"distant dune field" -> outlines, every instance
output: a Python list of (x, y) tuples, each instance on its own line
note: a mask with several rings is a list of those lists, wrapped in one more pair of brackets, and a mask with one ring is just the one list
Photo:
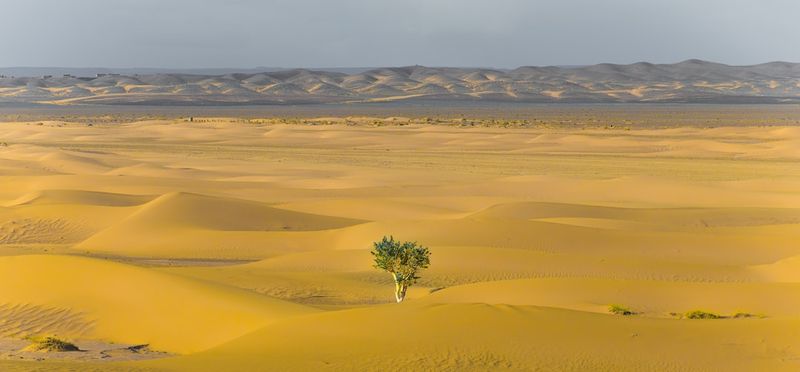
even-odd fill
[(155, 70), (127, 71), (123, 74), (102, 73), (88, 76), (76, 76), (71, 74), (32, 76), (0, 76), (0, 103), (28, 103), (66, 105), (174, 105), (207, 106), (230, 105), (289, 105), (329, 103), (366, 103), (407, 101), (432, 103), (444, 101), (555, 103), (800, 103), (800, 63), (773, 62), (749, 66), (734, 66), (698, 60), (688, 60), (673, 64), (654, 64), (645, 62), (623, 65), (605, 63), (588, 66), (567, 67), (549, 66), (525, 66), (510, 70), (495, 69), (411, 66), (338, 71), (301, 69), (283, 70), (266, 69), (239, 73), (218, 73), (194, 70), (162, 72)]
[[(671, 125), (663, 111), (633, 123), (608, 110), (595, 122), (577, 107), (566, 124), (551, 112), (538, 119), (361, 117), (273, 118), (173, 118), (125, 121), (56, 119), (0, 122), (0, 371), (188, 371), (433, 370), (800, 371), (800, 137), (794, 114), (768, 114), (776, 120), (758, 121), (756, 111), (724, 121)], [(371, 242), (389, 234), (429, 246), (432, 263), (401, 305), (394, 303), (392, 276), (372, 268)], [(55, 335), (89, 351), (82, 353), (21, 352), (29, 336)], [(319, 84), (318, 91), (338, 95), (341, 88), (390, 92), (389, 72), (379, 81), (350, 77), (332, 86)], [(248, 77), (250, 83), (286, 93), (298, 88), (263, 75)], [(455, 82), (432, 76), (420, 93)], [(719, 315), (721, 319), (688, 319), (693, 309)], [(628, 309), (631, 315), (610, 314), (610, 304)], [(488, 80), (499, 78), (477, 70), (469, 78)], [(704, 112), (704, 121), (727, 116)]]

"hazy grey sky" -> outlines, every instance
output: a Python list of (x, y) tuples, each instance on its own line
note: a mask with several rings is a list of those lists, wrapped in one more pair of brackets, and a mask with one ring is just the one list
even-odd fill
[(522, 65), (562, 65), (606, 62), (627, 63), (639, 61), (668, 62), (697, 58), (732, 64), (748, 64), (779, 60), (800, 62), (800, 0), (392, 0), (0, 0), (0, 66), (133, 67), (330, 67), (424, 65), (516, 67)]

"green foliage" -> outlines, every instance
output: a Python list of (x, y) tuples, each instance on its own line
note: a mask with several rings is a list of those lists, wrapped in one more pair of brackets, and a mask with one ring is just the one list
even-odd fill
[(695, 311), (686, 312), (685, 317), (689, 319), (719, 319), (723, 318), (723, 316), (716, 314), (700, 310), (693, 310)]
[(26, 349), (33, 351), (56, 352), (61, 352), (80, 351), (80, 349), (75, 345), (69, 342), (50, 336), (39, 338), (31, 338), (32, 344)]
[(422, 246), (414, 242), (403, 242), (397, 241), (391, 236), (384, 236), (381, 241), (374, 242), (371, 253), (374, 257), (374, 267), (392, 273), (396, 282), (405, 286), (408, 286), (415, 283), (419, 277), (416, 275), (418, 270), (423, 269), (428, 267), (430, 263), (430, 252), (427, 247)]
[(611, 304), (613, 305), (609, 305), (608, 310), (611, 313), (617, 315), (624, 315), (622, 316), (634, 315), (635, 313), (629, 309), (621, 305)]

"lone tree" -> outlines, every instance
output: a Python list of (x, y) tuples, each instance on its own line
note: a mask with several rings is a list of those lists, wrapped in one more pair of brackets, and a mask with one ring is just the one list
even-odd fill
[(430, 252), (427, 247), (419, 245), (415, 242), (403, 242), (395, 241), (392, 235), (388, 237), (384, 236), (381, 241), (374, 242), (371, 253), (374, 257), (374, 267), (389, 272), (393, 276), (396, 286), (396, 290), (395, 294), (397, 303), (403, 302), (408, 287), (415, 283), (419, 277), (416, 274), (419, 269), (423, 269), (428, 267), (430, 263)]

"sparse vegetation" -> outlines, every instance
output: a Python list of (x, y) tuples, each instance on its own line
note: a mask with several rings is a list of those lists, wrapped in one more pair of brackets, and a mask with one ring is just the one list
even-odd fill
[(618, 315), (628, 316), (631, 315), (635, 315), (635, 313), (628, 308), (621, 305), (616, 304), (612, 304), (608, 306), (608, 311), (613, 314)]
[(724, 317), (718, 314), (700, 310), (694, 310), (686, 313), (685, 316), (688, 319), (719, 319), (724, 318)]
[(738, 312), (730, 316), (713, 313), (701, 310), (695, 310), (684, 313), (670, 312), (670, 315), (679, 319), (727, 319), (732, 318), (736, 319), (755, 318), (764, 318), (764, 315), (748, 313), (744, 312)]
[(31, 344), (26, 349), (30, 351), (51, 352), (65, 352), (80, 351), (80, 349), (75, 345), (69, 342), (50, 336), (35, 338), (30, 338)]
[(150, 352), (149, 344), (138, 344), (140, 345), (136, 345), (130, 346), (126, 348), (125, 349), (133, 353), (138, 353), (136, 354)]
[(419, 245), (415, 242), (403, 242), (397, 241), (391, 236), (384, 236), (381, 241), (374, 242), (371, 253), (374, 257), (374, 267), (389, 272), (393, 276), (396, 286), (395, 296), (398, 304), (404, 300), (408, 287), (416, 283), (418, 278), (417, 271), (428, 267), (430, 263), (430, 252), (427, 247)]
[(765, 316), (763, 315), (747, 313), (741, 312), (737, 312), (731, 317), (736, 319), (749, 318), (764, 318)]

